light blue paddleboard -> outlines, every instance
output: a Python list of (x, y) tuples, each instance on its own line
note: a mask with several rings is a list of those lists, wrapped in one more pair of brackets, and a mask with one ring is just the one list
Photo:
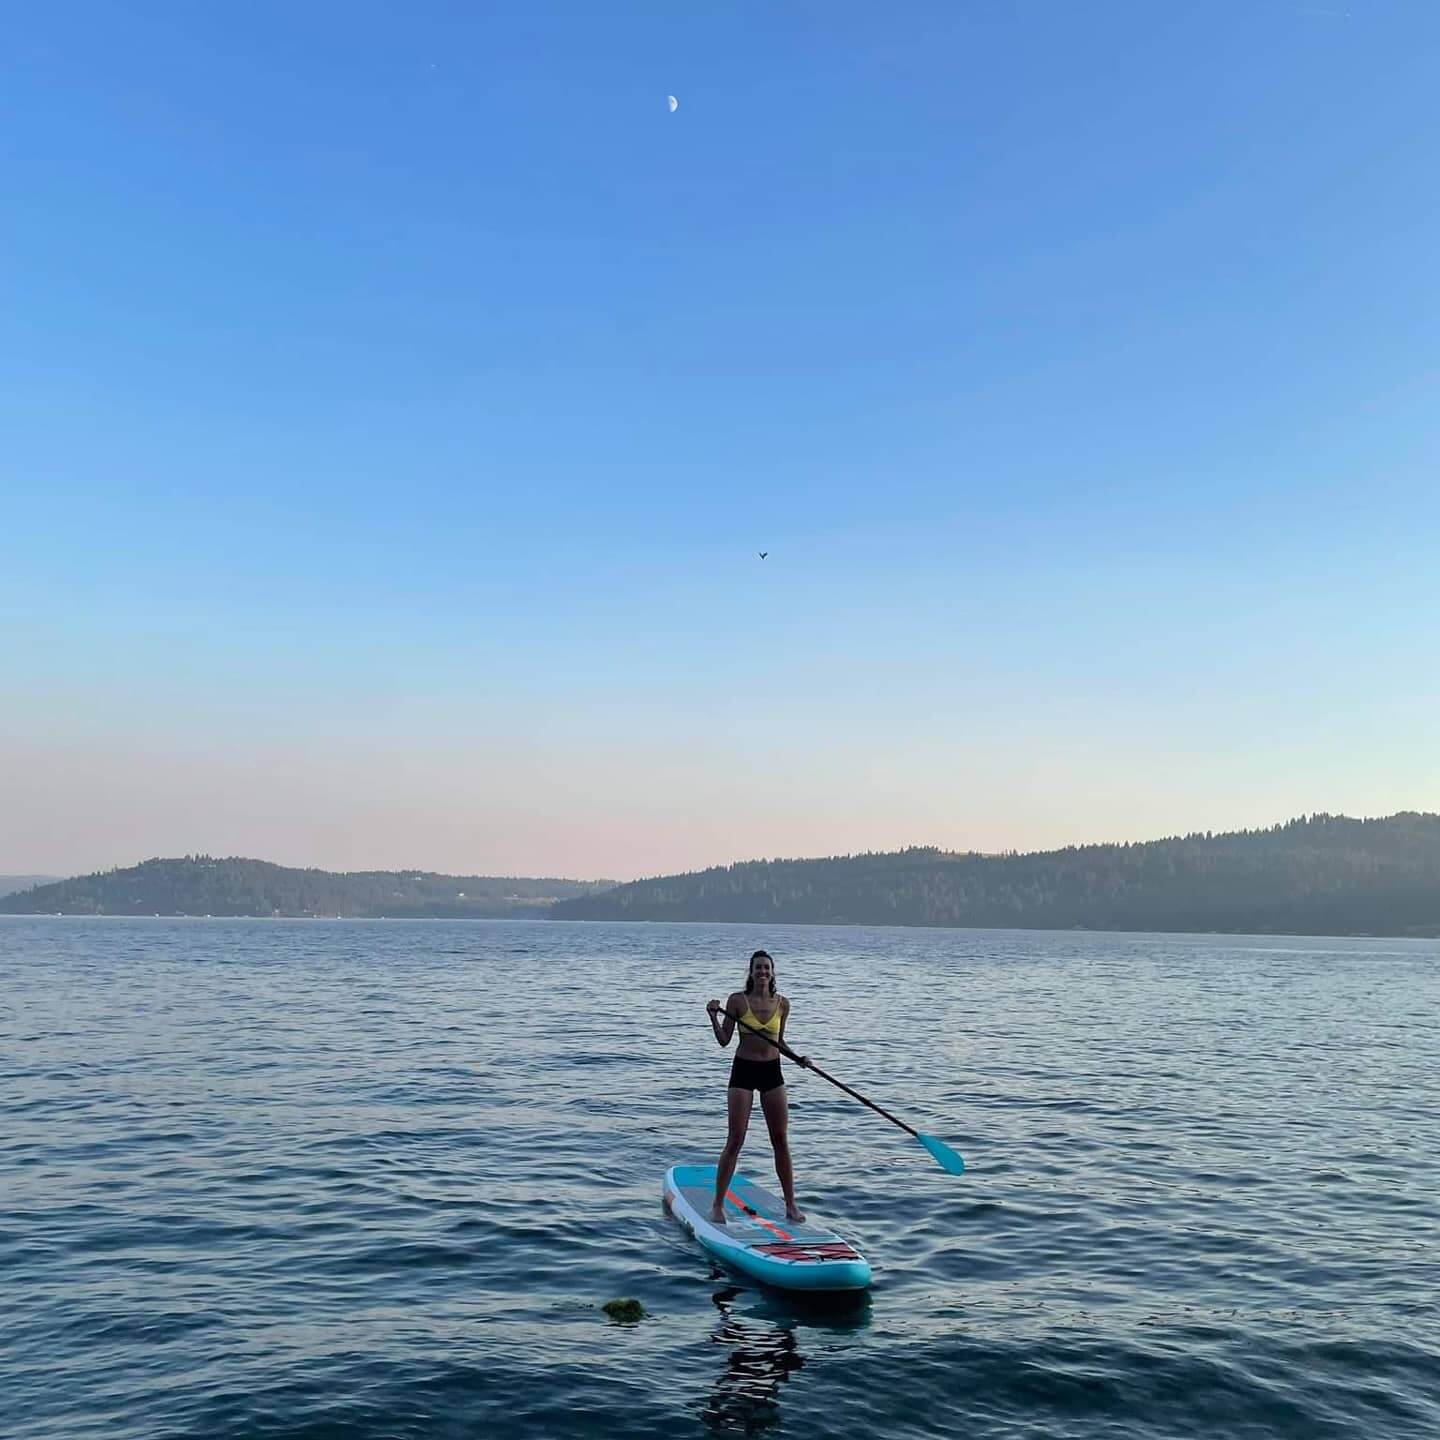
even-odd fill
[(809, 1291), (858, 1291), (871, 1285), (871, 1269), (867, 1260), (836, 1232), (808, 1217), (802, 1224), (786, 1220), (783, 1201), (744, 1175), (736, 1174), (732, 1181), (725, 1202), (726, 1223), (718, 1226), (709, 1219), (716, 1177), (715, 1166), (676, 1165), (666, 1172), (663, 1197), (667, 1208), (717, 1260), (755, 1279), (780, 1288)]

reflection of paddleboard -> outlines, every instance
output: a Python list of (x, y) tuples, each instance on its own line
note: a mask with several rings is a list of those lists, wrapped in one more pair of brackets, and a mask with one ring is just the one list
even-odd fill
[(871, 1283), (871, 1269), (865, 1258), (835, 1232), (807, 1218), (802, 1224), (786, 1220), (783, 1201), (746, 1177), (736, 1174), (726, 1195), (726, 1225), (716, 1225), (708, 1218), (714, 1195), (716, 1167), (676, 1165), (665, 1174), (664, 1203), (714, 1257), (756, 1279), (781, 1288), (811, 1291), (852, 1291), (866, 1288)]

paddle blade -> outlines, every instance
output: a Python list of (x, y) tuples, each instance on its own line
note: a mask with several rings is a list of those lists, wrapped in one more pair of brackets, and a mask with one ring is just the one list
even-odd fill
[(943, 1169), (952, 1174), (958, 1175), (964, 1173), (965, 1167), (962, 1157), (937, 1137), (926, 1134), (918, 1134), (917, 1139)]

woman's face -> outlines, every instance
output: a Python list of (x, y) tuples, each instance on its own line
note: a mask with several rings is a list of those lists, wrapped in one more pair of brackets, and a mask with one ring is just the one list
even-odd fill
[(768, 989), (774, 977), (774, 968), (773, 963), (770, 959), (762, 957), (755, 960), (752, 966), (752, 974), (757, 988)]

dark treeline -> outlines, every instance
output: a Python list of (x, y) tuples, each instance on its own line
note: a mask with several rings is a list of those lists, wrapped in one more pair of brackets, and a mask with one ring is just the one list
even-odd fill
[(1321, 814), (1265, 829), (1222, 834), (1202, 833), (1141, 843), (1085, 846), (1032, 854), (955, 854), (927, 848), (824, 859), (758, 861), (631, 883), (559, 904), (549, 913), (557, 919), (863, 924), (1253, 933), (1440, 935), (1440, 814), (1401, 813), (1384, 819), (1360, 820)]
[(320, 870), (288, 868), (258, 860), (201, 856), (150, 860), (134, 867), (96, 873), (0, 897), (0, 913), (58, 913), (82, 915), (329, 916), (409, 918), (481, 918), (541, 916), (558, 900), (591, 894), (612, 882), (581, 882), (559, 879), (450, 876), (418, 871), (334, 873)]

